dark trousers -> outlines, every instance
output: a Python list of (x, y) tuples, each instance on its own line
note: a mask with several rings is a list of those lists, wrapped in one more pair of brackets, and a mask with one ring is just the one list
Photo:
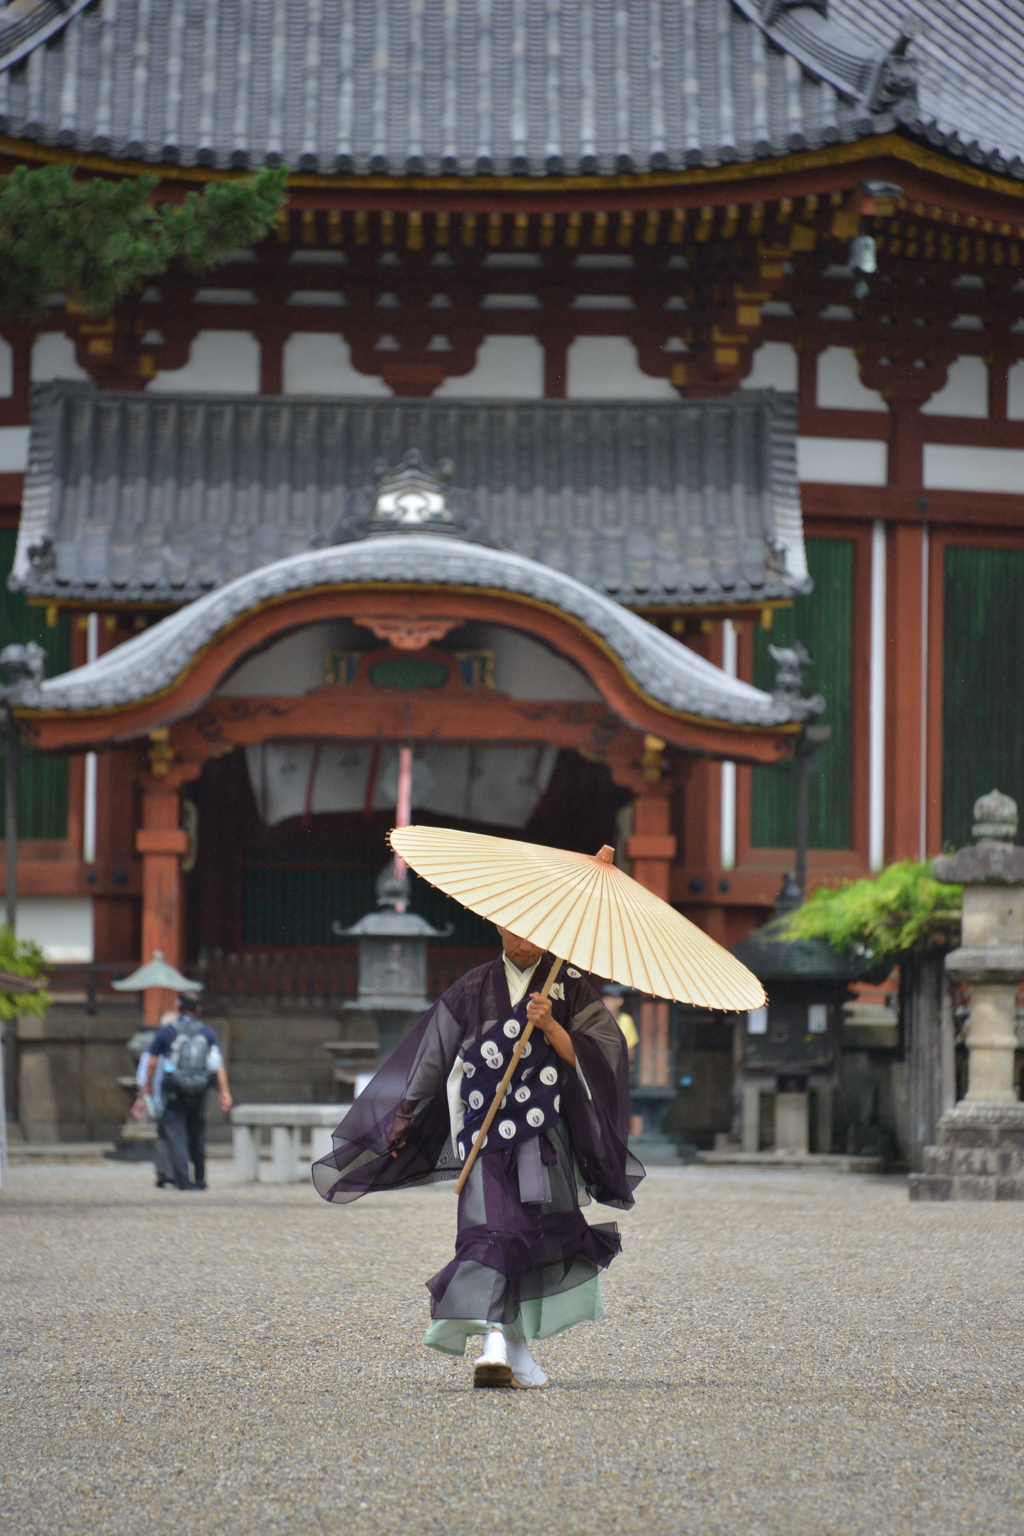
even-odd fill
[(175, 1177), (165, 1133), (162, 1115), (157, 1121), (156, 1138), (154, 1144), (154, 1172), (158, 1181), (173, 1182)]
[(202, 1183), (205, 1179), (205, 1094), (182, 1094), (167, 1098), (162, 1118), (161, 1125), (170, 1160), (172, 1178), (180, 1188), (189, 1184), (189, 1160), (193, 1165), (195, 1182)]

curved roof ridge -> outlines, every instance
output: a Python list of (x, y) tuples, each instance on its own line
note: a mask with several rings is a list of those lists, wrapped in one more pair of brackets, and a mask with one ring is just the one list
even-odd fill
[(738, 726), (778, 727), (803, 718), (799, 702), (768, 694), (727, 674), (644, 619), (569, 576), (522, 556), (437, 534), (383, 535), (290, 556), (241, 576), (183, 608), (89, 664), (43, 682), (41, 712), (126, 708), (168, 690), (219, 634), (265, 604), (325, 587), (367, 584), (470, 588), (516, 596), (559, 610), (594, 635), (628, 675), (636, 689), (666, 710)]

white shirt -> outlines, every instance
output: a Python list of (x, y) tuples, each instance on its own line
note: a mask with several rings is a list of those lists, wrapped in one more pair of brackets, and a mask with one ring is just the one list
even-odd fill
[(527, 992), (535, 971), (540, 959), (526, 970), (520, 970), (510, 959), (508, 955), (503, 952), (503, 963), (512, 1007), (515, 1008)]

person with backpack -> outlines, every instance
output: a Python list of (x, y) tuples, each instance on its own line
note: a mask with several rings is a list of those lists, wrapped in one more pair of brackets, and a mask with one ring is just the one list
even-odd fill
[[(152, 1057), (149, 1045), (140, 1056), (136, 1076), (137, 1095), (130, 1111), (131, 1117), (138, 1122), (148, 1118), (155, 1123), (156, 1131), (154, 1155), (155, 1188), (162, 1188), (174, 1185), (174, 1177), (162, 1125), (162, 1065), (160, 1059)], [(176, 1022), (179, 1012), (175, 1007), (161, 1015), (160, 1025)], [(147, 1084), (150, 1078), (149, 1069), (151, 1059), (156, 1062), (152, 1094), (147, 1093)]]
[[(193, 995), (180, 995), (175, 1020), (158, 1028), (151, 1045), (147, 1092), (151, 1094), (158, 1061), (162, 1067), (163, 1111), (160, 1120), (161, 1133), (166, 1143), (175, 1187), (180, 1190), (205, 1190), (205, 1099), (211, 1081), (217, 1082), (219, 1107), (225, 1112), (231, 1109), (232, 1100), (222, 1056), (215, 1032), (199, 1018), (200, 1004)], [(189, 1177), (189, 1161), (194, 1175)]]

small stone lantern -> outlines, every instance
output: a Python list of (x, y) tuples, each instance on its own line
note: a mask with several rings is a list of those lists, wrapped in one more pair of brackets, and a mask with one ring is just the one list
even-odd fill
[(974, 844), (933, 862), (933, 873), (940, 882), (963, 885), (961, 947), (946, 956), (945, 966), (951, 977), (970, 988), (970, 1008), (966, 1038), (968, 1053), (968, 1087), (964, 1098), (940, 1118), (937, 1146), (924, 1149), (923, 1172), (910, 1177), (910, 1198), (916, 1200), (1024, 1200), (1024, 1109), (1015, 1087), (1015, 1004), (1017, 989), (1024, 977), (1024, 848), (1015, 844), (1018, 824), (1017, 804), (995, 789), (975, 802)]
[(336, 922), (331, 927), (338, 936), (355, 938), (358, 945), (358, 998), (344, 1005), (346, 1013), (361, 1015), (375, 1027), (377, 1039), (377, 1066), (381, 1066), (407, 1032), (431, 1004), (426, 994), (428, 939), (445, 937), (450, 930), (437, 930), (423, 918), (406, 910), (408, 899), (408, 880), (395, 874), (389, 865), (377, 880), (378, 909), (363, 916), (356, 924), (346, 929)]
[(746, 965), (765, 986), (769, 999), (767, 1007), (751, 1012), (741, 1021), (742, 1043), (736, 1051), (739, 1079), (741, 1149), (748, 1154), (760, 1150), (761, 1098), (765, 1095), (775, 1095), (775, 1152), (808, 1155), (810, 1148), (810, 1092), (816, 1094), (817, 1122), (815, 1153), (832, 1152), (832, 1106), (841, 1057), (842, 1010), (851, 982), (864, 976), (870, 965), (861, 957), (836, 952), (824, 939), (789, 939), (786, 932), (791, 915), (802, 903), (802, 891), (789, 873), (775, 904), (774, 916), (733, 948), (732, 953)]

